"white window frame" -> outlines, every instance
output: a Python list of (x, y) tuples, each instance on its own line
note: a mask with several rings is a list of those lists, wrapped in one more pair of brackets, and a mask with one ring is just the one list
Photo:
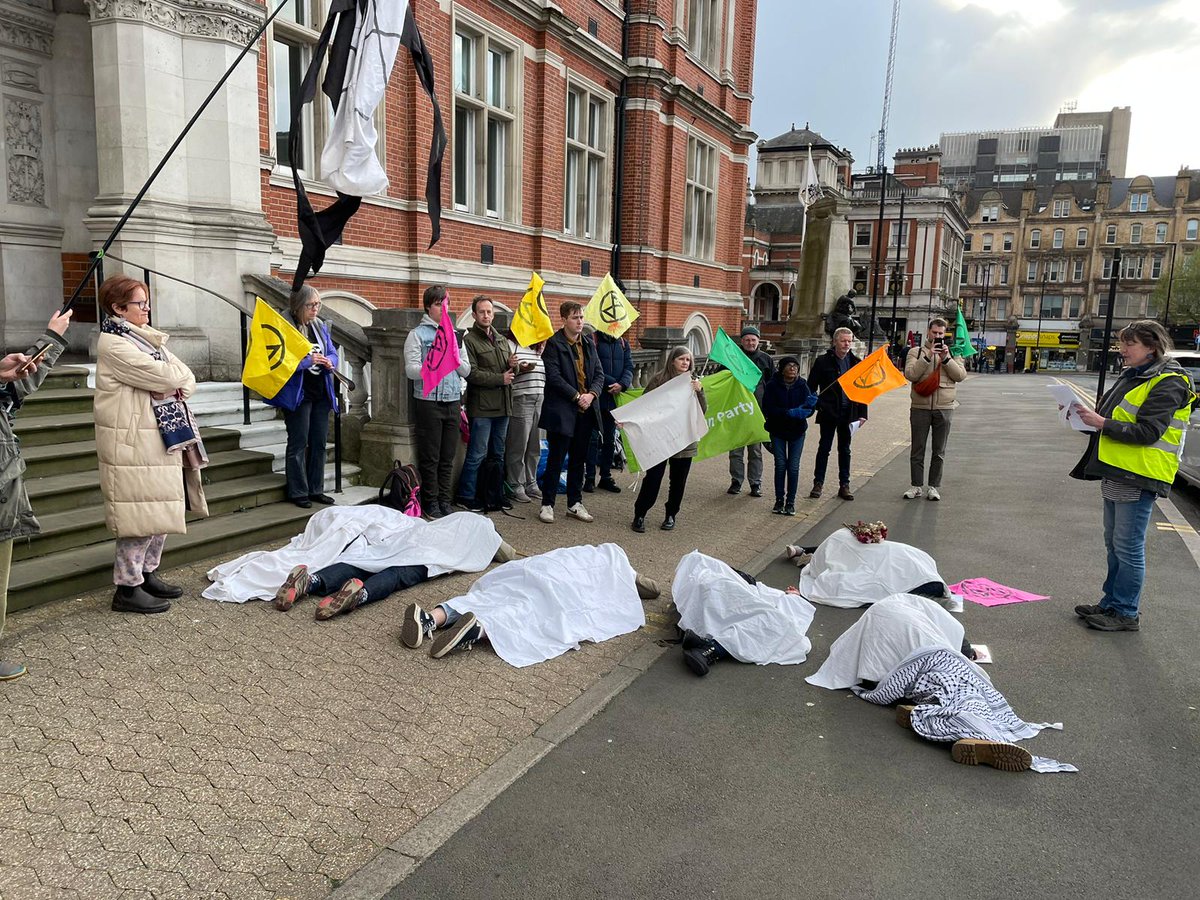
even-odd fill
[(1194, 241), (1200, 237), (1200, 219), (1188, 219), (1186, 223), (1185, 240)]
[(1120, 279), (1139, 280), (1143, 279), (1144, 261), (1144, 256), (1141, 254), (1132, 254), (1122, 257)]
[(1053, 200), (1052, 218), (1064, 218), (1070, 216), (1070, 201), (1066, 199), (1057, 199)]
[(1103, 257), (1102, 270), (1102, 281), (1110, 281), (1112, 274), (1113, 262), (1113, 258), (1110, 254)]
[(854, 247), (870, 247), (872, 242), (873, 232), (873, 225), (870, 223), (856, 223), (855, 228)]
[[(520, 220), (520, 110), (523, 54), (519, 41), (459, 12), (452, 31), (451, 183), (453, 208), (458, 212), (501, 221), (516, 222)], [(463, 40), (470, 43), (464, 64)], [(497, 72), (493, 64), (498, 55), (502, 65)]]
[(1038, 262), (1035, 260), (1031, 260), (1027, 262), (1027, 267), (1026, 282), (1036, 282), (1038, 275)]
[(716, 239), (717, 206), (720, 160), (720, 152), (717, 146), (690, 134), (687, 143), (687, 154), (685, 170), (685, 196), (682, 243), (682, 253), (693, 258), (710, 260), (715, 257)]
[(1129, 211), (1134, 212), (1144, 212), (1148, 211), (1149, 197), (1149, 192), (1137, 192), (1130, 194)]
[(1143, 227), (1142, 223), (1132, 223), (1130, 229), (1130, 243), (1134, 244), (1138, 244), (1142, 243)]
[(985, 223), (998, 221), (999, 206), (995, 204), (981, 207), (981, 222)]
[(722, 7), (722, 0), (687, 0), (687, 37), (689, 53), (699, 64), (713, 72), (718, 72), (721, 57), (722, 41), (724, 34)]
[(1039, 249), (1041, 242), (1041, 229), (1035, 228), (1030, 231), (1030, 238), (1029, 249)]
[[(309, 65), (323, 25), (326, 11), (323, 0), (299, 0), (300, 5), (307, 14), (308, 22), (298, 22), (288, 19), (283, 12), (272, 22), (266, 44), (268, 51), (267, 72), (270, 122), (270, 144), (279, 170), (289, 172), (293, 169), (292, 161), (282, 158), (287, 151), (286, 135), (276, 130), (276, 124), (290, 123), (292, 95), (292, 88), (297, 90)], [(323, 135), (328, 128), (327, 101), (322, 93), (308, 105), (301, 112), (301, 137), (299, 143), (300, 165), (295, 167), (302, 178), (314, 179), (319, 176), (317, 163)], [(290, 86), (286, 99), (278, 96), (279, 73), (277, 55), (280, 45), (299, 49), (299, 70), (296, 83)]]
[(991, 233), (987, 233), (982, 236), (981, 245), (981, 250), (985, 252), (991, 252), (993, 247), (993, 236)]
[(1065, 261), (1060, 259), (1050, 259), (1046, 265), (1047, 282), (1060, 283), (1065, 281)]
[(1003, 250), (1009, 252), (1013, 251), (1014, 235), (1011, 233), (1005, 233), (1003, 237)]
[(1075, 282), (1081, 282), (1083, 278), (1085, 262), (1083, 257), (1078, 257), (1073, 262), (1073, 267), (1072, 280)]
[(1077, 230), (1076, 247), (1086, 247), (1088, 240), (1088, 228), (1079, 228)]
[(599, 241), (607, 240), (609, 229), (609, 198), (611, 194), (611, 156), (613, 96), (590, 83), (573, 76), (568, 83), (564, 119), (564, 141), (563, 222), (564, 233)]
[(1165, 222), (1158, 222), (1155, 226), (1155, 236), (1154, 243), (1159, 244), (1165, 244), (1167, 241), (1169, 224)]
[(1160, 253), (1153, 254), (1151, 263), (1150, 278), (1156, 280), (1160, 278), (1162, 274), (1164, 261), (1164, 254)]
[(1055, 228), (1052, 234), (1052, 249), (1063, 249), (1065, 238), (1065, 230), (1061, 228)]
[(1007, 262), (1000, 263), (1000, 278), (998, 283), (1001, 285), (1007, 285), (1009, 281), (1010, 264)]
[(1115, 244), (1117, 240), (1117, 226), (1114, 224), (1110, 224), (1106, 226), (1105, 244), (1110, 245)]

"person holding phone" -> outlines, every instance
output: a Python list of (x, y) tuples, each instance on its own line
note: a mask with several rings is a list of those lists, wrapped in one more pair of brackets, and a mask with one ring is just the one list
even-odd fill
[[(966, 371), (961, 358), (952, 356), (947, 335), (948, 324), (945, 319), (935, 318), (930, 323), (923, 346), (911, 348), (906, 358), (904, 369), (905, 378), (912, 383), (910, 417), (911, 436), (910, 465), (911, 487), (902, 495), (906, 499), (918, 499), (925, 495), (930, 501), (939, 501), (945, 451), (952, 422), (952, 412), (958, 405), (955, 386), (965, 378)], [(936, 367), (938, 376), (937, 388), (928, 394), (922, 393), (917, 387), (934, 373)], [(926, 492), (925, 456), (930, 431), (933, 437)]]
[[(494, 327), (495, 309), (491, 297), (478, 295), (472, 299), (471, 307), (474, 323), (463, 336), (463, 345), (470, 362), (470, 370), (467, 375), (466, 410), (470, 425), (469, 441), (459, 480), (456, 504), (462, 509), (478, 512), (485, 511), (487, 498), (479, 495), (488, 493), (486, 479), (483, 491), (479, 490), (478, 476), (485, 458), (491, 461), (489, 467), (495, 469), (497, 481), (504, 462), (507, 436), (512, 409), (512, 386), (519, 363), (504, 338)], [(505, 498), (501, 504), (510, 509), (512, 505)]]
[(541, 412), (546, 380), (545, 367), (542, 360), (545, 340), (528, 347), (521, 347), (510, 330), (508, 343), (510, 350), (517, 362), (516, 375), (512, 384), (512, 410), (505, 450), (506, 481), (511, 499), (519, 503), (527, 503), (542, 498), (537, 484), (537, 468), (540, 457), (541, 444), (538, 420)]
[[(11, 353), (0, 359), (0, 433), (0, 638), (3, 634), (13, 541), (39, 533), (41, 528), (34, 515), (23, 480), (24, 463), (21, 459), (20, 446), (14, 434), (15, 413), (24, 399), (38, 389), (66, 346), (63, 336), (70, 322), (72, 311), (56, 312), (51, 318), (44, 334), (27, 353)], [(28, 673), (25, 665), (0, 660), (0, 681), (14, 680)]]

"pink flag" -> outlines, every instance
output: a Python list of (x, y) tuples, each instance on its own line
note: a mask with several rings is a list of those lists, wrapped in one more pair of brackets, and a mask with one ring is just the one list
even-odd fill
[(1035, 594), (1000, 584), (985, 578), (970, 578), (948, 587), (951, 592), (961, 595), (967, 600), (987, 607), (1017, 603), (1050, 599), (1046, 596)]
[(421, 373), (423, 385), (423, 396), (427, 397), (447, 375), (454, 372), (461, 364), (461, 357), (448, 310), (448, 296), (442, 305), (442, 319), (438, 327), (432, 344), (422, 364)]

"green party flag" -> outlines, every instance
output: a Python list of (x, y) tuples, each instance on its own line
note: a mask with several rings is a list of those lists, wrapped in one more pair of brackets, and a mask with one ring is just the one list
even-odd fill
[[(723, 371), (701, 378), (707, 402), (707, 420), (710, 430), (698, 443), (696, 461), (725, 454), (734, 449), (770, 440), (765, 428), (763, 415), (752, 391), (745, 388), (732, 371)], [(630, 472), (642, 471), (623, 434), (621, 438)], [(619, 393), (616, 397), (618, 407), (642, 395), (641, 388)]]
[(762, 372), (724, 330), (719, 327), (708, 356), (709, 360), (720, 364), (733, 373), (734, 377), (750, 391), (754, 391), (762, 377)]
[(966, 322), (960, 304), (957, 309), (954, 337), (951, 346), (951, 354), (965, 359), (976, 354), (977, 350), (970, 339)]

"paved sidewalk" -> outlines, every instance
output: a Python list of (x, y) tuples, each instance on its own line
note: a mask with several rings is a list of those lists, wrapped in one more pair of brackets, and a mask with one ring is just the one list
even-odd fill
[[(266, 603), (227, 605), (201, 599), (205, 571), (226, 557), (164, 573), (188, 591), (167, 616), (138, 617), (113, 614), (107, 590), (10, 616), (2, 655), (26, 662), (31, 674), (0, 689), (0, 898), (37, 898), (321, 898), (406, 834), (573, 702), (616, 672), (621, 661), (645, 652), (668, 624), (669, 593), (647, 604), (649, 628), (527, 669), (513, 669), (485, 648), (439, 661), (399, 645), (396, 619), (405, 602), (415, 600), (427, 607), (466, 591), (475, 576), (451, 575), (324, 624), (312, 620), (313, 600), (281, 615)], [(634, 495), (591, 494), (584, 500), (598, 520), (589, 526), (566, 518), (549, 527), (535, 520), (536, 506), (515, 509), (525, 519), (492, 515), (504, 538), (528, 555), (571, 544), (619, 542), (636, 568), (668, 587), (678, 559), (695, 548), (745, 568), (776, 553), (790, 534), (800, 533), (842, 502), (801, 500), (795, 520), (771, 515), (770, 468), (763, 500), (724, 494), (728, 479), (724, 458), (695, 465), (675, 532), (657, 530), (661, 506), (651, 514), (645, 536), (629, 531)], [(872, 422), (855, 437), (854, 482), (857, 487), (907, 444), (907, 391), (895, 391), (872, 406)], [(801, 496), (806, 498), (816, 441), (814, 429), (804, 450)]]

